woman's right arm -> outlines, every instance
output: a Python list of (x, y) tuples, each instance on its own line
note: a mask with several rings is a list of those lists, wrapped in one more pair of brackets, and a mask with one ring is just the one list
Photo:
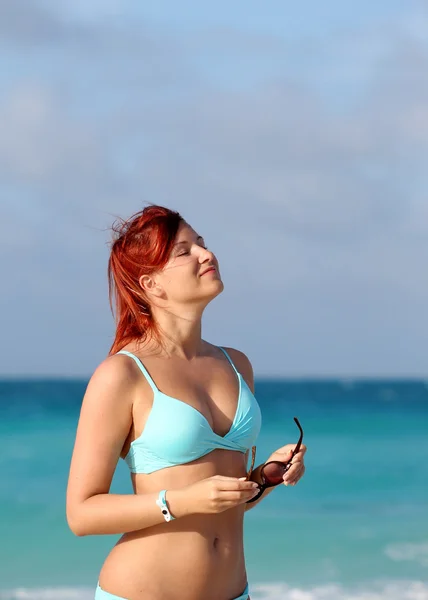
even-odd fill
[(66, 511), (69, 527), (76, 535), (113, 534), (128, 532), (160, 523), (163, 518), (155, 502), (154, 494), (140, 495), (125, 495), (108, 494), (115, 469), (132, 424), (132, 408), (137, 386), (137, 376), (132, 364), (126, 357), (108, 357), (99, 365), (90, 380), (83, 399), (71, 463), (67, 491)]
[[(67, 491), (66, 511), (69, 528), (78, 536), (98, 534), (119, 534), (142, 529), (166, 522), (156, 502), (159, 493), (135, 494), (110, 494), (109, 491), (116, 466), (132, 425), (132, 408), (140, 372), (136, 370), (133, 362), (122, 356), (113, 356), (101, 363), (92, 376), (83, 399), (71, 463)], [(167, 498), (169, 509), (175, 518), (197, 513), (217, 513), (245, 502), (255, 493), (251, 483), (234, 478), (215, 476), (180, 489), (168, 491)]]

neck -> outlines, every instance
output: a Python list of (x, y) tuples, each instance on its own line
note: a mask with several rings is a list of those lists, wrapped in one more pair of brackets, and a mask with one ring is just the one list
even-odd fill
[(180, 312), (162, 309), (154, 309), (152, 313), (161, 335), (162, 343), (162, 347), (158, 349), (160, 355), (168, 358), (177, 357), (189, 360), (203, 354), (202, 325), (202, 311), (192, 308), (184, 310), (181, 307)]

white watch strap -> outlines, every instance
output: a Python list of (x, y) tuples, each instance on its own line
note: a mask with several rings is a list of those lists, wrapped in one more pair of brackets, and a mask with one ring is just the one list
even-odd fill
[(171, 514), (169, 511), (166, 500), (166, 490), (161, 490), (159, 493), (158, 500), (157, 498), (156, 503), (160, 508), (166, 522), (167, 521), (168, 522), (175, 519)]

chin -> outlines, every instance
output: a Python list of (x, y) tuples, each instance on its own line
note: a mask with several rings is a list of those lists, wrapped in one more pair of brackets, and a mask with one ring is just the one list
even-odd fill
[(218, 296), (224, 289), (224, 285), (223, 280), (219, 279), (212, 282), (212, 286), (210, 292), (211, 293), (207, 292), (207, 299), (208, 297), (210, 301), (211, 300)]

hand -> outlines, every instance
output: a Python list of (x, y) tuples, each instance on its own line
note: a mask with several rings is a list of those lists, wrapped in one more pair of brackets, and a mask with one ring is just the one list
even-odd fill
[[(290, 468), (284, 475), (284, 484), (294, 486), (303, 476), (305, 472), (304, 460), (304, 456), (307, 450), (306, 446), (302, 444), (299, 451), (292, 459)], [(266, 462), (272, 461), (273, 460), (285, 463), (289, 462), (292, 456), (292, 453), (296, 446), (296, 444), (287, 444), (274, 452)]]
[(245, 477), (238, 478), (216, 475), (187, 486), (181, 489), (185, 494), (190, 510), (194, 514), (200, 513), (207, 514), (219, 513), (245, 503), (257, 493), (259, 488), (258, 484), (251, 481), (247, 481)]

